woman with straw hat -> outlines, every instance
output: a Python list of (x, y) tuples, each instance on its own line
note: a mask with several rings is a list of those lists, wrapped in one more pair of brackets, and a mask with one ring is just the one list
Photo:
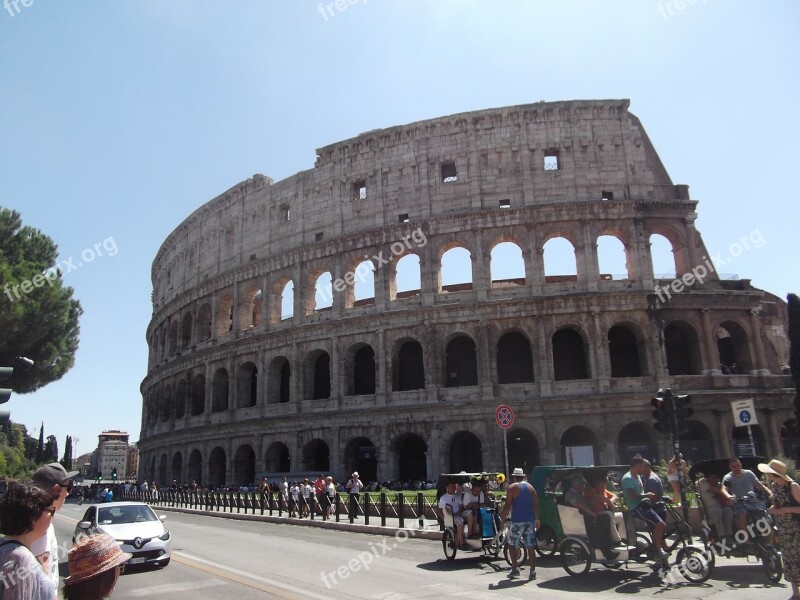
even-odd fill
[(101, 600), (109, 597), (113, 591), (124, 564), (133, 556), (128, 553), (122, 552), (116, 540), (107, 534), (98, 534), (85, 537), (76, 543), (68, 554), (68, 562), (69, 576), (65, 578), (63, 594), (65, 600)]
[(792, 480), (787, 473), (787, 467), (782, 461), (772, 459), (768, 464), (758, 464), (758, 470), (769, 477), (773, 494), (773, 505), (769, 510), (776, 517), (781, 534), (781, 547), (783, 558), (784, 578), (792, 584), (792, 595), (789, 600), (800, 600), (798, 593), (798, 583), (800, 583), (800, 485)]

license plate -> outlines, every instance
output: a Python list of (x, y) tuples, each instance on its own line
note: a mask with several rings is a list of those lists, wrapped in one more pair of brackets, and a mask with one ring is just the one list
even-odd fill
[(128, 561), (128, 564), (137, 564), (144, 563), (147, 559), (143, 557), (136, 557), (138, 558), (133, 558)]

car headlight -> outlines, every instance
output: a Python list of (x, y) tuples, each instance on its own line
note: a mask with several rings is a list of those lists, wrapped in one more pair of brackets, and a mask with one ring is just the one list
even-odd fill
[(159, 536), (159, 540), (166, 541), (170, 539), (170, 532), (167, 530), (166, 529), (163, 535)]

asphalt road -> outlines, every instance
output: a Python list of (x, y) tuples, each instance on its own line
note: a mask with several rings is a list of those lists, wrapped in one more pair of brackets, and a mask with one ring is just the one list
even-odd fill
[[(112, 598), (189, 599), (249, 600), (256, 598), (290, 598), (395, 600), (450, 597), (501, 597), (505, 599), (525, 598), (534, 593), (546, 598), (620, 598), (630, 594), (656, 595), (660, 598), (740, 598), (786, 599), (792, 590), (785, 581), (770, 587), (759, 563), (747, 564), (744, 559), (719, 559), (711, 579), (703, 585), (689, 584), (676, 577), (676, 584), (666, 586), (645, 567), (616, 571), (598, 567), (582, 578), (569, 577), (555, 558), (539, 560), (536, 582), (527, 582), (527, 568), (520, 579), (507, 579), (509, 567), (502, 559), (487, 560), (476, 554), (460, 553), (454, 562), (445, 561), (440, 543), (411, 537), (389, 537), (280, 524), (242, 521), (157, 511), (168, 516), (166, 524), (173, 534), (173, 559), (165, 569), (129, 569), (120, 579)], [(70, 540), (75, 524), (86, 508), (67, 503), (54, 520), (60, 543)]]

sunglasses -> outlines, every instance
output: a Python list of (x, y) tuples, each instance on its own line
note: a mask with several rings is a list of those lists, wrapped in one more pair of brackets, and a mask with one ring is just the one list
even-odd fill
[(57, 484), (63, 489), (66, 489), (68, 493), (71, 493), (73, 487), (73, 483), (71, 481), (67, 481), (69, 482)]

